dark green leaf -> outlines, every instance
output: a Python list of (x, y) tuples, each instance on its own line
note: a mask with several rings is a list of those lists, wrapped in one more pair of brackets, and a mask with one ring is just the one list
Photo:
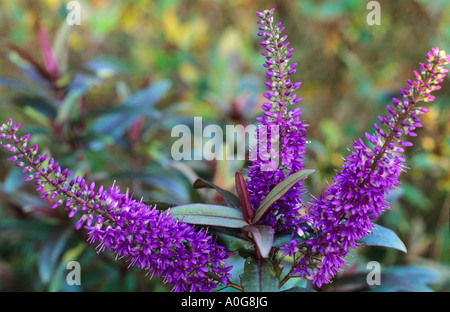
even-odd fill
[(216, 190), (222, 197), (228, 205), (229, 206), (235, 208), (240, 209), (240, 205), (239, 198), (234, 194), (228, 191), (223, 189), (212, 183), (206, 180), (199, 178), (193, 184), (194, 189), (208, 188), (212, 188)]
[(260, 205), (256, 211), (252, 223), (254, 224), (258, 222), (263, 216), (273, 203), (277, 201), (280, 198), (291, 188), (298, 182), (304, 179), (316, 171), (316, 169), (306, 169), (294, 173), (290, 175), (283, 181), (274, 187), (269, 193), (262, 201)]
[(374, 224), (375, 228), (371, 233), (357, 241), (363, 245), (382, 246), (397, 249), (406, 253), (407, 251), (406, 247), (404, 244), (393, 231), (389, 229), (376, 224)]
[(131, 95), (121, 106), (124, 107), (133, 114), (123, 114), (119, 108), (119, 113), (100, 117), (93, 125), (91, 130), (99, 134), (107, 134), (116, 138), (121, 137), (125, 132), (141, 115), (135, 112), (151, 109), (164, 95), (168, 90), (170, 86), (170, 82), (165, 80), (154, 83), (150, 86)]
[(272, 247), (274, 236), (274, 230), (272, 227), (265, 225), (250, 225), (242, 227), (243, 230), (251, 233), (256, 244), (257, 245), (261, 255), (263, 258), (267, 258), (269, 254)]
[(243, 217), (241, 212), (231, 207), (226, 206), (202, 204), (190, 204), (186, 205), (182, 205), (171, 208), (170, 213), (173, 217), (182, 220), (187, 223), (207, 225), (223, 227), (240, 228), (248, 224)]
[(62, 102), (58, 109), (55, 121), (56, 123), (61, 124), (68, 120), (73, 113), (74, 112), (74, 108), (77, 102), (84, 94), (84, 90), (79, 88), (78, 89), (74, 89), (70, 90)]
[(166, 209), (174, 207), (178, 205), (179, 204), (165, 202), (159, 201), (150, 200), (146, 201), (143, 201), (143, 203), (151, 207), (156, 206), (157, 209), (162, 210), (166, 210)]
[(49, 239), (45, 244), (41, 254), (39, 265), (39, 274), (41, 281), (45, 284), (49, 283), (52, 277), (54, 272), (58, 265), (58, 261), (65, 247), (67, 241), (71, 234), (71, 230), (67, 230), (64, 232), (58, 232)]
[(53, 119), (56, 115), (56, 109), (57, 105), (50, 99), (41, 96), (29, 95), (18, 95), (13, 98), (13, 102), (22, 107), (27, 107), (27, 106), (31, 107), (42, 114)]
[(211, 226), (209, 228), (210, 232), (215, 234), (217, 236), (217, 240), (219, 244), (225, 247), (227, 251), (235, 252), (239, 252), (239, 254), (246, 253), (248, 256), (250, 252), (253, 252), (254, 243), (249, 238), (244, 235), (240, 229), (232, 228), (217, 227)]
[(245, 263), (244, 268), (244, 272), (240, 276), (241, 284), (245, 292), (278, 292), (279, 288), (279, 280), (276, 278), (274, 270), (273, 270), (270, 262), (266, 259), (261, 259), (259, 260), (251, 258), (248, 258)]
[(276, 234), (274, 237), (273, 246), (278, 247), (279, 247), (285, 244), (289, 244), (289, 242), (293, 239), (298, 240), (296, 241), (300, 242), (304, 240), (299, 236), (297, 235), (296, 231), (291, 231), (287, 233), (285, 232), (280, 234)]

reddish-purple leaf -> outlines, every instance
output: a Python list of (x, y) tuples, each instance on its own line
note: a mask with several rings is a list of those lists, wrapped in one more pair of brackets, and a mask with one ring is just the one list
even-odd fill
[(241, 209), (243, 215), (246, 220), (250, 223), (253, 218), (253, 209), (251, 204), (249, 195), (248, 190), (245, 179), (242, 174), (242, 173), (238, 171), (235, 176), (236, 190), (240, 201)]

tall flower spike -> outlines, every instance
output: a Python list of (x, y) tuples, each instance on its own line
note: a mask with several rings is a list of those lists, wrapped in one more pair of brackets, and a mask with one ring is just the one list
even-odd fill
[(414, 71), (416, 81), (408, 81), (407, 88), (400, 91), (402, 95), (401, 99), (394, 98), (391, 105), (387, 105), (388, 115), (378, 117), (380, 124), (374, 123), (375, 132), (372, 134), (366, 133), (367, 138), (374, 146), (369, 148), (361, 139), (354, 141), (353, 149), (334, 179), (333, 184), (329, 186), (319, 198), (315, 198), (309, 206), (309, 217), (318, 238), (308, 240), (307, 243), (321, 260), (313, 275), (313, 282), (319, 287), (324, 283), (328, 283), (346, 263), (344, 258), (349, 252), (349, 248), (357, 248), (357, 241), (373, 230), (373, 225), (371, 221), (389, 207), (384, 196), (399, 183), (398, 178), (401, 172), (407, 168), (402, 165), (405, 161), (402, 155), (404, 148), (413, 144), (403, 138), (416, 136), (415, 129), (422, 126), (420, 122), (419, 116), (427, 112), (427, 108), (416, 106), (419, 101), (431, 102), (434, 98), (430, 92), (440, 89), (439, 85), (448, 71), (443, 65), (450, 63), (450, 56), (434, 47), (426, 56), (427, 64), (420, 64), (420, 72)]
[(168, 212), (162, 212), (139, 201), (134, 200), (127, 192), (123, 194), (115, 185), (107, 189), (100, 185), (96, 191), (94, 182), (89, 184), (79, 176), (70, 180), (70, 170), (63, 169), (51, 158), (47, 161), (48, 155), (37, 155), (38, 146), (28, 148), (29, 134), (19, 138), (16, 134), (20, 127), (10, 120), (0, 128), (0, 139), (10, 142), (0, 145), (15, 155), (8, 160), (14, 161), (16, 165), (24, 168), (23, 172), (28, 174), (26, 182), (32, 181), (42, 198), (49, 197), (54, 200), (58, 197), (52, 208), (63, 206), (70, 218), (81, 215), (75, 225), (76, 229), (83, 227), (88, 230), (88, 243), (98, 243), (96, 248), (99, 253), (107, 249), (114, 253), (116, 258), (125, 258), (131, 264), (146, 270), (150, 276), (157, 275), (173, 285), (173, 291), (210, 291), (220, 283), (226, 285), (231, 267), (227, 267), (225, 261), (228, 255), (224, 248), (216, 244), (211, 236), (206, 231), (197, 231), (190, 225), (173, 219)]
[[(252, 162), (248, 169), (249, 182), (248, 186), (250, 198), (254, 209), (256, 210), (264, 197), (269, 193), (271, 189), (291, 174), (303, 169), (303, 154), (305, 150), (306, 138), (306, 125), (300, 119), (301, 114), (300, 109), (296, 108), (290, 111), (287, 106), (299, 103), (302, 99), (297, 97), (294, 92), (301, 86), (300, 82), (292, 82), (290, 78), (296, 71), (297, 63), (290, 63), (293, 49), (289, 47), (290, 43), (286, 41), (287, 37), (282, 35), (284, 28), (281, 23), (273, 24), (273, 9), (262, 12), (257, 12), (259, 28), (258, 36), (264, 38), (260, 43), (266, 50), (261, 53), (266, 59), (264, 66), (267, 70), (265, 76), (267, 80), (265, 84), (267, 90), (263, 95), (268, 101), (262, 105), (264, 116), (256, 118), (260, 125), (257, 131), (257, 146), (251, 151), (250, 158)], [(260, 222), (271, 226), (278, 231), (284, 231), (293, 227), (299, 222), (301, 203), (300, 197), (305, 191), (300, 182), (299, 182), (272, 206)]]

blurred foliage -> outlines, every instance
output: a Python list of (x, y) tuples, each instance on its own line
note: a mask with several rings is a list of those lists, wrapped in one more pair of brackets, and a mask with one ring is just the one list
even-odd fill
[[(182, 203), (220, 200), (207, 190), (193, 190), (192, 183), (198, 176), (232, 191), (235, 171), (247, 166), (243, 161), (194, 161), (174, 162), (170, 157), (171, 129), (176, 124), (193, 125), (193, 116), (202, 116), (204, 124), (252, 124), (262, 102), (263, 59), (257, 44), (255, 11), (275, 7), (295, 50), (294, 58), (301, 64), (294, 78), (304, 83), (299, 93), (304, 118), (309, 123), (307, 167), (320, 169), (307, 183), (312, 194), (318, 195), (340, 165), (354, 139), (371, 129), (373, 123), (393, 96), (397, 96), (429, 49), (435, 45), (450, 52), (450, 3), (446, 1), (417, 0), (381, 1), (381, 26), (371, 26), (366, 23), (366, 1), (354, 0), (326, 1), (262, 1), (236, 0), (80, 1), (82, 25), (68, 26), (66, 2), (54, 0), (34, 1), (17, 0), (0, 2), (0, 116), (21, 122), (37, 144), (75, 174), (81, 174), (90, 180), (110, 186), (115, 180), (124, 189), (128, 187), (139, 198)], [(358, 249), (347, 271), (324, 291), (365, 290), (366, 262), (376, 260), (383, 264), (382, 291), (415, 290), (450, 290), (449, 196), (450, 182), (450, 84), (447, 78), (426, 116), (413, 148), (407, 150), (407, 164), (411, 169), (401, 177), (403, 184), (390, 194), (393, 210), (385, 213), (377, 222), (394, 230), (406, 244), (408, 254), (375, 247)], [(21, 172), (7, 164), (3, 151), (0, 162), (0, 290), (57, 291), (165, 291), (169, 289), (158, 280), (148, 281), (141, 270), (127, 269), (126, 263), (112, 259), (107, 253), (97, 255), (93, 246), (87, 246), (83, 231), (75, 232), (64, 211), (50, 210), (50, 203), (40, 199), (30, 186), (24, 184)], [(80, 261), (82, 270), (82, 286), (68, 286), (65, 281), (67, 261)]]

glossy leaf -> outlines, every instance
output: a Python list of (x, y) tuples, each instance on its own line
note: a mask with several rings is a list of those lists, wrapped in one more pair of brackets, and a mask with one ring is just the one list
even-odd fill
[(223, 189), (209, 181), (199, 178), (193, 184), (194, 189), (208, 188), (212, 188), (216, 190), (222, 197), (228, 205), (229, 206), (235, 208), (240, 209), (240, 205), (239, 198), (234, 194), (228, 191)]
[(397, 249), (406, 253), (407, 251), (406, 247), (404, 244), (393, 231), (389, 229), (376, 224), (374, 223), (375, 227), (371, 233), (357, 241), (359, 243), (365, 245), (378, 246), (382, 246)]
[(256, 211), (252, 223), (254, 224), (258, 222), (263, 216), (273, 203), (277, 201), (280, 198), (291, 188), (298, 182), (304, 179), (317, 171), (314, 169), (306, 169), (294, 173), (289, 176), (283, 181), (274, 187), (269, 193), (262, 201), (260, 205)]
[(278, 292), (279, 288), (279, 280), (276, 278), (274, 270), (273, 270), (270, 262), (266, 259), (260, 259), (248, 258), (245, 263), (244, 268), (244, 272), (240, 276), (241, 285), (245, 292)]
[(248, 257), (253, 251), (254, 243), (246, 236), (243, 233), (240, 229), (232, 228), (217, 227), (211, 226), (209, 228), (210, 232), (215, 234), (217, 237), (217, 242), (221, 245), (225, 247), (227, 251), (235, 252), (239, 252), (241, 256), (244, 254)]
[(275, 230), (271, 227), (266, 225), (249, 225), (242, 227), (243, 230), (251, 233), (256, 244), (257, 245), (261, 255), (263, 258), (267, 258), (273, 245), (274, 235)]
[(202, 204), (190, 204), (186, 205), (182, 205), (171, 208), (170, 213), (173, 217), (181, 220), (186, 223), (225, 227), (236, 228), (240, 228), (248, 224), (245, 220), (241, 212), (231, 207), (226, 206)]

